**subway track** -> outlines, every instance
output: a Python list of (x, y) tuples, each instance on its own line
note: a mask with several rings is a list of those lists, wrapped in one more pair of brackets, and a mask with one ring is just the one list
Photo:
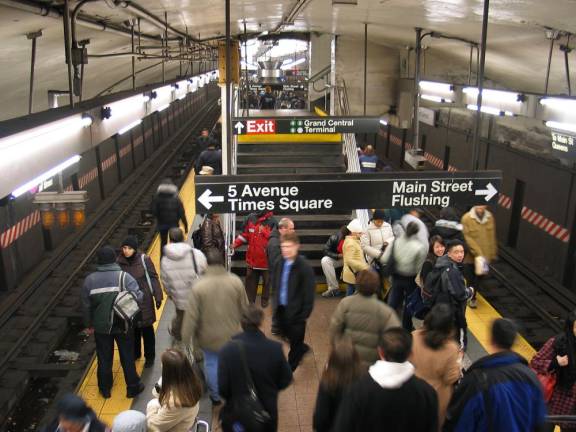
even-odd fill
[[(84, 374), (93, 356), (94, 346), (92, 339), (83, 338), (78, 334), (82, 328), (79, 295), (83, 280), (93, 267), (93, 257), (98, 248), (106, 244), (118, 245), (129, 231), (140, 231), (143, 235), (142, 247), (146, 249), (154, 235), (153, 224), (144, 224), (151, 200), (160, 178), (171, 176), (177, 184), (181, 184), (192, 167), (198, 150), (187, 145), (202, 127), (213, 126), (218, 116), (218, 105), (212, 101), (206, 108), (198, 112), (113, 191), (78, 233), (74, 235), (37, 268), (27, 284), (20, 287), (15, 295), (5, 299), (0, 306), (0, 430), (34, 430), (37, 421), (41, 420), (50, 399), (57, 398), (62, 392), (73, 391)], [(56, 349), (79, 352), (77, 361), (60, 361), (52, 355)], [(35, 417), (25, 426), (19, 422), (22, 418)], [(45, 403), (31, 400), (36, 393)], [(51, 382), (47, 392), (40, 383)]]

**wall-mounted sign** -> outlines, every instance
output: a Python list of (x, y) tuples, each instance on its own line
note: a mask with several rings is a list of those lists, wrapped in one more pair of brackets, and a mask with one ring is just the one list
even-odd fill
[(237, 118), (231, 119), (235, 135), (250, 134), (272, 133), (287, 134), (303, 134), (348, 133), (377, 133), (380, 128), (380, 117), (294, 117), (290, 118), (276, 117), (272, 118), (254, 117), (249, 118)]
[(420, 122), (427, 124), (433, 127), (436, 127), (436, 111), (432, 109), (424, 107), (420, 107), (419, 110), (419, 118)]
[(556, 155), (561, 157), (576, 158), (576, 137), (565, 133), (561, 133), (556, 131), (551, 131), (552, 141), (552, 150)]

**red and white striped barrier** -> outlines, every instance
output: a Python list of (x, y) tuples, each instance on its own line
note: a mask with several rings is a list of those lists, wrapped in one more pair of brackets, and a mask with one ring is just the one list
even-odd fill
[(20, 237), (31, 229), (41, 221), (40, 210), (36, 210), (25, 217), (19, 221), (17, 223), (0, 234), (0, 247), (4, 249), (11, 245), (15, 241)]
[(87, 172), (87, 173), (80, 177), (79, 181), (79, 185), (80, 189), (82, 189), (97, 178), (98, 174), (98, 172), (97, 168), (93, 168), (93, 169)]
[(113, 154), (105, 160), (101, 162), (101, 167), (102, 171), (105, 171), (111, 167), (116, 163), (117, 159), (116, 154)]

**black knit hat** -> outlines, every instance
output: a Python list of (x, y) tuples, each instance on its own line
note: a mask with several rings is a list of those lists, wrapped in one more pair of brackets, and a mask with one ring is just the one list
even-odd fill
[(380, 209), (376, 209), (373, 213), (372, 220), (385, 220), (387, 219), (385, 211)]
[(116, 253), (112, 247), (110, 246), (104, 246), (97, 251), (97, 263), (100, 265), (112, 264), (116, 262)]
[(64, 395), (57, 405), (58, 414), (66, 420), (85, 424), (91, 421), (91, 409), (87, 405), (83, 399), (71, 393)]
[(138, 248), (138, 240), (136, 236), (130, 235), (122, 242), (121, 246), (127, 246), (135, 250), (139, 249)]

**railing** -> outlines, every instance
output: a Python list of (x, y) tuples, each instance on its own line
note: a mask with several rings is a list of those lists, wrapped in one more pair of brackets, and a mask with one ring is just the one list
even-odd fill
[[(311, 85), (313, 90), (317, 93), (324, 93), (324, 97), (325, 103), (324, 109), (327, 110), (327, 97), (331, 84), (330, 78), (331, 74), (331, 65), (327, 65), (322, 69), (314, 74), (313, 76), (309, 77), (307, 81), (309, 85)], [(322, 88), (318, 89), (316, 85), (317, 81), (323, 83)], [(308, 100), (308, 109), (311, 110), (310, 101), (310, 94)]]
[[(343, 134), (344, 140), (343, 151), (347, 160), (347, 173), (357, 173), (361, 172), (355, 135), (356, 134), (350, 133)], [(334, 88), (335, 105), (336, 115), (349, 115), (350, 113), (346, 84), (344, 80), (341, 80)], [(354, 213), (366, 229), (368, 225), (370, 217), (367, 209), (356, 209)]]
[[(236, 236), (235, 233), (235, 224), (236, 214), (234, 213), (224, 214), (225, 249), (226, 247), (226, 266), (230, 271), (231, 267), (231, 263), (232, 253), (231, 246)], [(231, 170), (230, 175), (235, 175), (237, 172), (237, 157), (238, 139), (236, 135), (232, 135), (231, 139), (232, 147), (229, 157), (231, 161)], [(234, 89), (232, 93), (232, 118), (236, 117), (239, 110), (239, 104), (240, 94), (239, 89)], [(230, 131), (233, 128), (229, 128)]]

